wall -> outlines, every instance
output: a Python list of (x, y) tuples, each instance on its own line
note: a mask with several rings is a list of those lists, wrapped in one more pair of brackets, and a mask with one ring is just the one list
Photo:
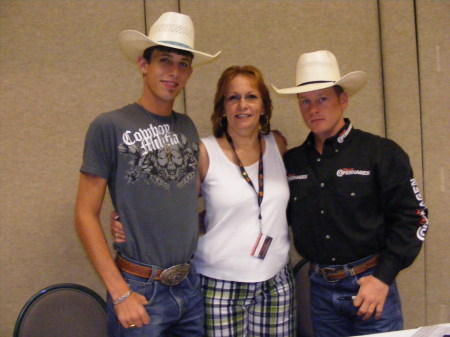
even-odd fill
[[(442, 144), (449, 125), (449, 59), (450, 1), (370, 0), (291, 1), (261, 0), (238, 1), (190, 0), (179, 1), (97, 0), (11, 1), (1, 0), (0, 5), (0, 135), (0, 233), (2, 241), (0, 248), (0, 336), (11, 336), (15, 320), (23, 304), (37, 291), (50, 284), (65, 282), (81, 283), (104, 295), (104, 288), (86, 257), (73, 227), (73, 208), (84, 136), (88, 124), (98, 113), (114, 109), (137, 99), (141, 89), (140, 74), (121, 55), (117, 45), (117, 36), (123, 29), (134, 29), (143, 32), (165, 11), (180, 11), (191, 16), (196, 27), (196, 49), (212, 53), (223, 50), (218, 62), (196, 69), (185, 92), (176, 103), (176, 110), (187, 113), (194, 119), (203, 137), (211, 132), (209, 120), (216, 80), (223, 69), (233, 64), (252, 64), (264, 71), (266, 82), (282, 87), (294, 86), (296, 60), (301, 53), (321, 49), (332, 50), (340, 62), (342, 75), (354, 70), (365, 70), (370, 80), (365, 88), (352, 99), (347, 114), (356, 127), (392, 138), (407, 150), (430, 212), (431, 227), (424, 248), (414, 265), (401, 273), (399, 279), (407, 328), (449, 321), (450, 289), (448, 282), (449, 260), (448, 248), (449, 229), (446, 211), (448, 204), (449, 147)], [(300, 144), (307, 134), (294, 101), (273, 94), (274, 112), (273, 127), (282, 130), (289, 140), (290, 147)], [(106, 223), (111, 206), (108, 200), (102, 215)]]

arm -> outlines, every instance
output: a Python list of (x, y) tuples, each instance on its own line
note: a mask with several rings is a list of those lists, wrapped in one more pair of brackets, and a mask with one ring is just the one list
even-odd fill
[[(130, 289), (116, 266), (106, 241), (101, 225), (99, 217), (106, 189), (107, 183), (106, 179), (91, 175), (81, 173), (80, 177), (75, 209), (75, 218), (76, 228), (78, 233), (90, 259), (105, 284), (108, 291), (113, 299), (118, 299)], [(143, 324), (148, 324), (150, 320), (143, 305), (148, 301), (142, 296), (136, 293), (132, 293), (126, 300), (119, 304), (115, 305), (117, 316), (122, 325), (126, 328), (133, 324), (140, 328)]]
[[(199, 144), (199, 184), (203, 183), (209, 168), (209, 158), (208, 153), (205, 146), (201, 141)], [(206, 223), (205, 225), (206, 210), (202, 210), (204, 211), (199, 212), (199, 220), (200, 234), (202, 235), (206, 233)], [(201, 196), (201, 193), (198, 194)], [(200, 188), (199, 186), (199, 190), (200, 192)]]
[(392, 142), (390, 147), (386, 147), (385, 155), (378, 167), (378, 177), (380, 189), (380, 198), (385, 220), (385, 232), (384, 248), (381, 254), (381, 260), (375, 271), (374, 276), (389, 285), (401, 270), (411, 265), (419, 253), (424, 240), (426, 231), (428, 227), (427, 210), (413, 178), (413, 174), (407, 154), (397, 145)]
[(209, 158), (208, 153), (205, 146), (201, 141), (199, 144), (199, 172), (200, 182), (201, 184), (204, 180), (208, 171), (209, 167)]
[(378, 181), (380, 188), (380, 197), (385, 218), (385, 239), (384, 248), (381, 254), (381, 260), (375, 271), (373, 276), (361, 278), (359, 282), (361, 286), (359, 292), (354, 301), (354, 306), (360, 306), (358, 314), (367, 320), (375, 311), (375, 318), (381, 317), (384, 304), (389, 288), (389, 284), (393, 281), (400, 270), (407, 267), (414, 261), (420, 250), (428, 226), (427, 211), (417, 188), (407, 154), (395, 143), (388, 141), (384, 149), (382, 158), (377, 168), (378, 174)]

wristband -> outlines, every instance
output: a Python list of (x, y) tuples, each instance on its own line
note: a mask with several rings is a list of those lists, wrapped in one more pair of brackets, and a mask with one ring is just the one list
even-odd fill
[(132, 291), (130, 288), (125, 294), (115, 300), (113, 300), (114, 305), (116, 305), (122, 303), (124, 301), (131, 295)]

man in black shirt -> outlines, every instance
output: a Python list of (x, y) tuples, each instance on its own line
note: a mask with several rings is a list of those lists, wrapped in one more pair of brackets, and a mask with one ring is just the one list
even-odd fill
[(344, 336), (368, 334), (403, 329), (403, 322), (399, 297), (395, 279), (400, 270), (409, 266), (418, 255), (428, 227), (427, 212), (413, 175), (407, 154), (393, 141), (355, 129), (349, 120), (344, 118), (344, 110), (348, 107), (350, 95), (354, 94), (366, 84), (365, 72), (356, 71), (341, 77), (337, 61), (331, 52), (324, 50), (300, 55), (297, 65), (296, 87), (284, 89), (273, 88), (280, 94), (297, 94), (300, 111), (305, 123), (311, 131), (304, 143), (286, 153), (285, 160), (291, 194), (288, 212), (288, 219), (293, 229), (295, 246), (299, 253), (311, 262), (311, 298), (314, 327), (317, 336)]

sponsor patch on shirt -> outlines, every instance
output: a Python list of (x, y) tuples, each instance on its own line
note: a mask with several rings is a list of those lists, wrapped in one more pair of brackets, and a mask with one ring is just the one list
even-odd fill
[(336, 174), (338, 177), (342, 177), (348, 175), (356, 175), (369, 176), (371, 173), (371, 171), (361, 170), (356, 169), (352, 168), (343, 168), (337, 170)]
[(302, 175), (288, 174), (287, 176), (287, 180), (289, 181), (300, 180), (304, 180), (308, 179), (308, 175), (306, 174)]

